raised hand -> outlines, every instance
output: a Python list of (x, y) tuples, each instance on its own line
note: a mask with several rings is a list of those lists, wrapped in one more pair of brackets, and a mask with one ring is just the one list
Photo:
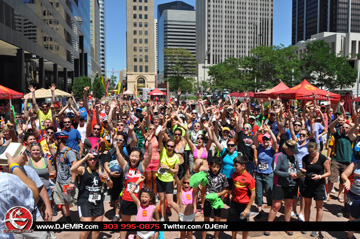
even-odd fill
[(177, 95), (180, 96), (182, 92), (181, 93), (180, 87), (177, 91)]
[(133, 120), (131, 120), (129, 126), (128, 125), (129, 130), (134, 130), (134, 126), (135, 128)]
[(31, 97), (27, 94), (25, 94), (24, 97), (25, 100), (27, 100)]
[(117, 104), (116, 100), (114, 99), (112, 99), (110, 105), (111, 108), (116, 108)]
[(36, 87), (33, 87), (33, 85), (29, 85), (28, 90), (29, 88), (29, 91), (33, 93), (34, 91), (35, 93)]
[(90, 86), (86, 86), (84, 89), (84, 92), (88, 92), (90, 88)]
[(56, 86), (53, 82), (50, 87), (49, 87), (51, 91), (55, 91), (56, 90)]

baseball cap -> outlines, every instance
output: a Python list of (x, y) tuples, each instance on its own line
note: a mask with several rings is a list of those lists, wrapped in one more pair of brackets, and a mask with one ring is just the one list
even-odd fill
[(195, 110), (193, 110), (192, 113), (199, 113)]
[(102, 122), (103, 122), (107, 121), (108, 117), (106, 115), (104, 118), (103, 116)]
[(269, 133), (265, 133), (263, 136), (263, 138), (271, 139), (271, 135)]
[(255, 107), (256, 105), (256, 103), (251, 103), (250, 106)]
[(79, 120), (82, 121), (80, 120), (85, 120), (85, 117), (84, 116), (80, 116)]
[(141, 111), (142, 113), (142, 108), (136, 108), (136, 111)]
[(230, 128), (226, 127), (224, 127), (223, 126), (222, 131), (229, 131), (230, 133)]
[(252, 115), (248, 117), (250, 118), (248, 119), (252, 119), (256, 120), (256, 117)]

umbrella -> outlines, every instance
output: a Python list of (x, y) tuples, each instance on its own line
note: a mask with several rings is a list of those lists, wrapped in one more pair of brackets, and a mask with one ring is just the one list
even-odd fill
[(20, 93), (11, 89), (8, 88), (0, 85), (0, 99), (7, 99), (11, 100), (12, 99), (19, 99), (23, 97), (23, 93)]
[(229, 94), (231, 97), (254, 97), (254, 93), (252, 92), (247, 92), (247, 96), (245, 96), (246, 94), (246, 92), (238, 93), (240, 92), (233, 92)]
[(166, 93), (159, 90), (160, 89), (155, 88), (154, 90), (148, 93), (148, 95), (158, 96), (165, 95), (166, 95)]
[(255, 93), (255, 98), (267, 98), (272, 96), (270, 95), (274, 92), (275, 92), (288, 89), (290, 88), (287, 86), (281, 81), (279, 84), (271, 89), (261, 92)]
[(122, 94), (127, 95), (133, 95), (133, 92), (132, 92), (128, 90), (127, 90)]
[(309, 100), (313, 100), (313, 94), (315, 94), (315, 99), (318, 100), (327, 100), (327, 95), (329, 95), (330, 99), (334, 101), (340, 101), (340, 97), (342, 97), (338, 94), (332, 93), (318, 88), (312, 85), (305, 79), (303, 82), (298, 85), (288, 89), (280, 91), (274, 92), (272, 94), (273, 97), (280, 96), (280, 98), (285, 99)]
[[(45, 98), (51, 98), (52, 96), (51, 91), (50, 89), (46, 89), (42, 88), (35, 91), (35, 97), (36, 99)], [(55, 97), (69, 97), (73, 96), (71, 94), (61, 90), (57, 89), (55, 91)], [(31, 93), (26, 94), (30, 97), (31, 97)]]

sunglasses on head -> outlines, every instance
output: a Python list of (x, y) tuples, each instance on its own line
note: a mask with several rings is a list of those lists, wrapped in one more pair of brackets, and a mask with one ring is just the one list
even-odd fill
[(36, 142), (30, 144), (33, 146), (40, 146), (40, 144)]

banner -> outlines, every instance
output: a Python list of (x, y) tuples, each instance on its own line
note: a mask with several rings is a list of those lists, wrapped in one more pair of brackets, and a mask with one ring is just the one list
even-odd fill
[(103, 84), (104, 88), (106, 87), (105, 84), (104, 78), (105, 77), (101, 76), (101, 83)]
[(117, 94), (120, 94), (122, 82), (121, 79), (119, 79), (118, 84), (117, 90)]
[(106, 86), (106, 88), (105, 97), (109, 96), (108, 95), (108, 91), (110, 80), (108, 80)]

